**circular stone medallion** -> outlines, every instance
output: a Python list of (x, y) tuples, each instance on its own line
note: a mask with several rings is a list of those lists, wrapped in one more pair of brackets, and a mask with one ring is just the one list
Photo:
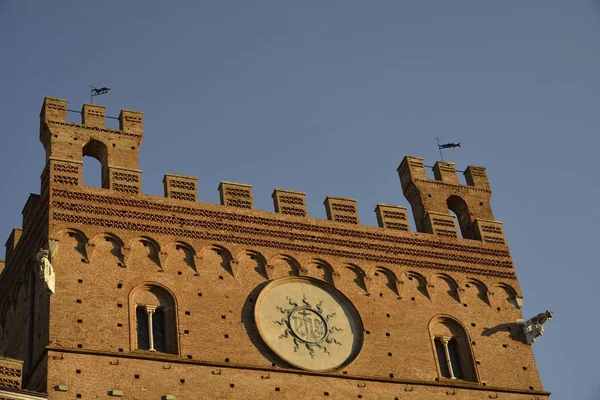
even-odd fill
[(269, 348), (285, 361), (293, 366), (312, 371), (323, 371), (335, 369), (351, 361), (358, 353), (362, 345), (363, 326), (359, 314), (349, 300), (340, 292), (332, 286), (322, 281), (307, 277), (285, 277), (271, 282), (261, 292), (255, 304), (255, 319), (260, 335)]

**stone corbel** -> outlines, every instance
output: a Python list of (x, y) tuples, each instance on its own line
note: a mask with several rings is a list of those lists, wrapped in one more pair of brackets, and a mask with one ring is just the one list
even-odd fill
[(517, 296), (516, 299), (516, 303), (518, 307), (516, 307), (520, 310), (521, 310), (524, 304), (524, 298), (521, 296)]
[(490, 291), (486, 291), (485, 294), (486, 298), (484, 302), (487, 303), (488, 306), (492, 307), (492, 299), (493, 293)]
[(160, 263), (159, 268), (162, 270), (166, 269), (165, 268), (168, 256), (168, 253), (164, 251), (160, 251), (160, 250), (158, 251), (159, 265)]
[(96, 247), (95, 243), (91, 243), (89, 242), (85, 244), (85, 249), (87, 261), (89, 263), (95, 253)]
[(457, 293), (458, 299), (461, 304), (464, 302), (464, 298), (463, 296), (465, 295), (466, 291), (464, 288), (460, 287), (457, 288)]
[(238, 275), (238, 270), (239, 262), (236, 260), (232, 260), (234, 259), (230, 260), (230, 266), (232, 274), (234, 277)]
[(361, 278), (363, 278), (363, 281), (366, 293), (365, 295), (368, 296), (370, 296), (370, 286), (372, 282), (372, 278), (369, 276), (365, 275)]
[(200, 265), (202, 265), (202, 257), (199, 255), (195, 253), (192, 256), (192, 262), (193, 264), (192, 268), (196, 271), (195, 276), (199, 276), (198, 267)]
[(274, 271), (275, 267), (275, 266), (271, 264), (267, 264), (266, 266), (265, 264), (265, 274), (266, 274), (268, 279), (272, 279), (272, 275)]
[(126, 245), (125, 245), (121, 247), (121, 252), (123, 256), (123, 267), (127, 267), (128, 265), (131, 254), (131, 247)]

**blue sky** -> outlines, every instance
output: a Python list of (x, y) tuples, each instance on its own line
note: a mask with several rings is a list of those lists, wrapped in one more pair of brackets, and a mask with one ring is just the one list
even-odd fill
[[(402, 196), (396, 169), (404, 154), (422, 156), (430, 166), (439, 158), (434, 138), (462, 143), (462, 147), (445, 153), (462, 170), (469, 164), (487, 166), (493, 190), (492, 206), (496, 218), (503, 222), (525, 299), (525, 318), (549, 309), (556, 313), (533, 348), (544, 385), (556, 399), (599, 399), (598, 291), (600, 265), (592, 250), (598, 244), (600, 219), (598, 166), (600, 115), (600, 4), (596, 1), (350, 1), (252, 1), (105, 2), (0, 0), (0, 174), (3, 190), (0, 211), (0, 232), (7, 238), (13, 226), (20, 226), (20, 213), (29, 193), (39, 193), (39, 177), (44, 165), (44, 150), (38, 139), (39, 112), (44, 95), (67, 99), (72, 110), (89, 101), (88, 83), (112, 88), (111, 93), (96, 99), (107, 106), (107, 115), (117, 116), (122, 107), (145, 112), (145, 137), (140, 160), (145, 194), (161, 195), (164, 172), (198, 176), (200, 201), (218, 203), (217, 187), (220, 179), (253, 184), (256, 209), (272, 210), (271, 191), (276, 187), (306, 192), (310, 217), (325, 218), (322, 201), (328, 195), (356, 198), (363, 224), (376, 225), (373, 209), (378, 202), (409, 206)], [(98, 166), (86, 163), (87, 172)]]

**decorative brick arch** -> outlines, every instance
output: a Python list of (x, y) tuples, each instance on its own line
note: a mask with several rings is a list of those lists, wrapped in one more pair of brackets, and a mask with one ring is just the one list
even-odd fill
[(440, 288), (436, 284), (433, 291), (438, 295), (441, 293), (441, 289), (446, 289), (447, 294), (454, 300), (459, 303), (461, 303), (459, 288), (459, 284), (454, 278), (447, 274), (442, 273), (438, 273), (433, 275), (432, 280), (434, 284), (439, 282), (444, 288)]
[[(314, 258), (307, 263), (309, 275), (313, 275), (314, 277), (322, 280), (327, 282), (333, 286), (335, 286), (334, 279), (335, 273), (333, 268), (330, 263), (322, 259), (318, 258)], [(321, 271), (317, 273), (314, 269)]]
[[(212, 262), (218, 260), (219, 264), (218, 267), (222, 268), (232, 277), (234, 277), (236, 271), (234, 265), (234, 260), (231, 251), (224, 247), (217, 244), (213, 244), (204, 248), (199, 252), (200, 256), (200, 261), (202, 265), (202, 269), (206, 268), (210, 258), (213, 258)], [(214, 255), (219, 256), (214, 258)]]
[[(269, 279), (273, 279), (286, 276), (297, 276), (301, 275), (301, 266), (299, 262), (293, 257), (289, 255), (284, 254), (282, 255), (278, 255), (270, 259), (269, 263), (268, 263), (266, 268), (267, 274)], [(287, 271), (283, 271), (285, 267)]]
[(368, 294), (369, 290), (367, 282), (369, 278), (367, 277), (366, 273), (362, 268), (355, 264), (351, 263), (348, 263), (343, 265), (337, 269), (340, 276), (351, 275), (355, 284), (366, 294)]
[(486, 285), (481, 281), (477, 279), (471, 278), (470, 278), (465, 285), (468, 288), (474, 288), (477, 292), (477, 297), (483, 302), (488, 305), (490, 305), (490, 300), (488, 295), (489, 291)]
[[(398, 298), (400, 298), (400, 290), (398, 286), (399, 281), (397, 276), (391, 269), (384, 267), (379, 266), (373, 273), (375, 280), (379, 280), (383, 279), (385, 281), (385, 285), (388, 289), (392, 291), (394, 295)], [(379, 294), (382, 296), (382, 293)]]

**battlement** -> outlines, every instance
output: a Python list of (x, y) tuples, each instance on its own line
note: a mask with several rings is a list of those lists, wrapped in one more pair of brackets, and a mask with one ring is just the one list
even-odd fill
[(415, 181), (432, 182), (438, 182), (465, 187), (471, 187), (487, 191), (491, 191), (487, 175), (486, 168), (479, 166), (468, 166), (463, 173), (467, 184), (463, 185), (459, 183), (455, 163), (441, 161), (437, 161), (433, 167), (433, 171), (435, 180), (430, 180), (427, 176), (425, 168), (424, 159), (420, 157), (410, 156), (406, 156), (399, 166), (397, 170), (399, 174), (403, 190), (409, 185)]
[[(143, 113), (122, 109), (119, 119), (121, 125), (119, 130), (105, 128), (105, 106), (88, 104), (83, 105), (81, 124), (67, 122), (67, 104), (65, 100), (47, 97), (44, 101), (41, 114), (40, 138), (47, 152), (47, 165), (42, 177), (42, 194), (52, 186), (82, 186), (82, 158), (87, 155), (98, 159), (102, 166), (102, 188), (131, 195), (142, 195), (141, 184), (141, 172), (138, 168), (138, 152), (143, 136)], [(439, 161), (433, 167), (434, 179), (428, 179), (423, 158), (406, 156), (398, 167), (398, 171), (404, 195), (410, 203), (418, 232), (432, 234), (440, 237), (458, 239), (463, 238), (483, 241), (496, 244), (505, 244), (501, 223), (494, 220), (489, 203), (491, 192), (485, 168), (476, 166), (468, 166), (464, 173), (466, 184), (459, 183), (455, 163)], [(163, 180), (165, 197), (185, 204), (198, 203), (197, 177), (170, 174), (166, 174)], [(222, 181), (218, 187), (221, 205), (243, 210), (254, 210), (252, 185)], [(293, 190), (275, 189), (272, 194), (275, 213), (298, 218), (308, 218), (305, 194)], [(324, 203), (328, 220), (337, 223), (359, 225), (360, 221), (356, 200), (347, 198), (327, 196)], [(410, 232), (406, 206), (378, 204), (375, 210), (379, 228)], [(24, 220), (25, 229), (29, 222)], [(29, 210), (24, 216), (30, 215)]]
[(109, 133), (124, 134), (130, 136), (143, 136), (143, 113), (136, 111), (122, 109), (118, 118), (119, 122), (119, 130), (111, 129), (106, 129), (106, 120), (105, 107), (101, 105), (91, 104), (83, 104), (81, 112), (81, 124), (72, 123), (67, 120), (67, 108), (68, 102), (62, 99), (46, 97), (42, 106), (40, 114), (41, 123), (45, 124), (52, 123), (82, 125), (93, 128), (99, 128), (105, 130)]
[[(423, 159), (419, 157), (406, 156), (398, 168), (398, 172), (404, 195), (411, 205), (416, 226), (418, 231), (449, 237), (456, 237), (457, 229), (454, 217), (449, 214), (449, 210), (456, 215), (461, 234), (465, 238), (488, 241), (494, 243), (505, 243), (500, 222), (495, 221), (490, 205), (491, 191), (486, 169), (479, 166), (468, 166), (464, 172), (466, 185), (459, 183), (455, 163), (438, 161), (433, 165), (434, 180), (428, 179)], [(483, 230), (482, 226), (490, 223), (495, 226), (493, 230), (489, 226)], [(496, 236), (489, 236), (490, 231), (494, 231)]]
[[(472, 239), (489, 243), (505, 245), (504, 235), (501, 222), (481, 217), (477, 213), (473, 219), (469, 219), (473, 214), (468, 211), (469, 204), (475, 204), (470, 196), (459, 197), (457, 190), (450, 193), (447, 188), (442, 187), (423, 195), (429, 201), (425, 206), (420, 203), (421, 197), (409, 197), (417, 223), (417, 231), (445, 238), (458, 239)], [(198, 198), (197, 178), (183, 175), (165, 174), (163, 181), (164, 185), (164, 197), (177, 202), (183, 207), (191, 207), (195, 204), (202, 207), (204, 203), (199, 203)], [(253, 190), (251, 185), (233, 182), (221, 181), (218, 187), (220, 198), (220, 206), (254, 213), (263, 211), (255, 210)], [(333, 223), (359, 226), (360, 222), (356, 200), (342, 197), (326, 196), (324, 203), (327, 219)], [(295, 218), (308, 218), (305, 193), (277, 188), (272, 194), (275, 213)], [(407, 208), (399, 205), (377, 204), (375, 211), (379, 228), (410, 233)], [(52, 182), (52, 186), (61, 192), (74, 184), (62, 182)], [(149, 196), (138, 193), (128, 193), (137, 197), (142, 197), (146, 200), (159, 199), (154, 196)], [(473, 236), (467, 236), (463, 223), (469, 224)], [(447, 209), (435, 212), (435, 205), (446, 204)], [(27, 225), (26, 220), (29, 213), (24, 213), (24, 225)], [(95, 191), (104, 189), (90, 188)], [(450, 211), (456, 214), (458, 220)], [(417, 220), (417, 215), (423, 218)]]

